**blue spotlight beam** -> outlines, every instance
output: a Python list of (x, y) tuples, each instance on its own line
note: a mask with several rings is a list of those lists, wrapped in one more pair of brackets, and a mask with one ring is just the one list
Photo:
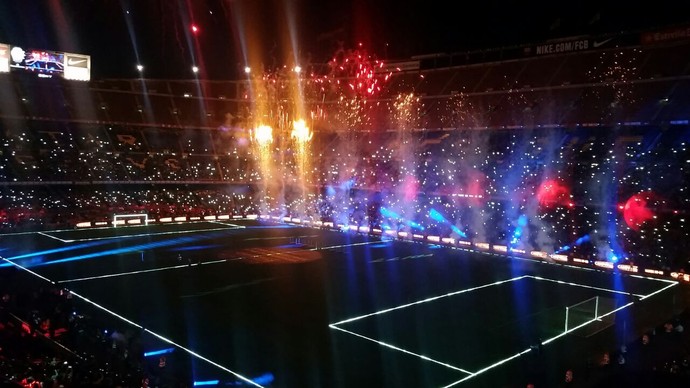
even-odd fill
[(447, 219), (438, 211), (432, 208), (429, 213), (429, 217), (433, 220), (449, 226), (453, 232), (464, 238), (467, 238), (467, 235), (455, 225), (453, 224)]
[[(104, 242), (90, 242), (64, 247), (51, 249), (35, 252), (23, 254), (7, 258), (9, 260), (15, 260), (27, 258), (37, 257), (51, 254), (58, 253), (75, 250), (84, 248), (88, 248), (100, 245), (107, 244)], [(1, 266), (9, 266), (9, 264), (4, 264)]]
[(430, 218), (435, 221), (443, 223), (447, 223), (449, 222), (441, 213), (436, 210), (432, 208), (429, 213)]
[(521, 240), (523, 233), (523, 228), (527, 226), (528, 223), (528, 219), (526, 215), (522, 214), (518, 217), (516, 229), (514, 229), (510, 243), (511, 247), (518, 245)]
[(380, 212), (384, 217), (397, 219), (401, 219), (402, 217), (398, 214), (397, 213), (382, 206), (379, 210)]
[[(76, 242), (91, 241), (106, 240), (143, 237), (148, 237), (162, 235), (173, 235), (193, 233), (199, 233), (217, 231), (240, 229), (244, 229), (247, 227), (236, 225), (230, 224), (226, 224), (218, 223), (222, 225), (227, 225), (226, 227), (218, 228), (199, 229), (176, 231), (164, 232), (144, 233), (127, 235), (113, 236), (98, 237), (88, 238), (69, 240), (62, 240), (68, 242)], [(47, 236), (50, 237), (55, 237), (51, 236)]]

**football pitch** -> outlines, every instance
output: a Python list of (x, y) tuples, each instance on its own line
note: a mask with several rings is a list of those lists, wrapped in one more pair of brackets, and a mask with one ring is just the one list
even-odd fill
[(146, 353), (163, 352), (178, 372), (189, 371), (188, 379), (218, 385), (280, 387), (523, 387), (530, 379), (553, 384), (559, 382), (565, 370), (601, 350), (607, 350), (683, 308), (678, 283), (668, 280), (621, 274), (406, 241), (257, 220), (230, 220), (6, 234), (0, 236), (0, 269), (69, 289), (85, 306), (118, 322), (119, 328), (141, 332)]

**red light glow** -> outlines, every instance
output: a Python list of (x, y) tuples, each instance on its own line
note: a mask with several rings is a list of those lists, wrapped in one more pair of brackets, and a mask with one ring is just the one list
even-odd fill
[(566, 186), (554, 179), (546, 180), (540, 185), (537, 191), (537, 198), (540, 206), (549, 209), (560, 206), (564, 206), (573, 207), (574, 205), (570, 199), (570, 189)]
[(643, 224), (653, 219), (655, 214), (653, 210), (650, 206), (657, 202), (658, 198), (653, 192), (644, 192), (633, 195), (629, 198), (623, 207), (623, 215), (625, 223), (632, 229), (636, 231), (639, 231)]

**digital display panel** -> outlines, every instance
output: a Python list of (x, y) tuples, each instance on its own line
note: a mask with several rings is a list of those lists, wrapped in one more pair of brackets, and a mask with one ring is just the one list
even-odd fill
[(90, 81), (91, 57), (87, 55), (36, 49), (27, 49), (17, 46), (13, 46), (6, 44), (0, 44), (0, 72), (20, 71), (33, 73), (42, 78), (50, 78), (57, 76), (70, 80)]
[(65, 54), (57, 52), (41, 50), (32, 50), (34, 49), (25, 50), (18, 46), (13, 46), (10, 51), (10, 67), (23, 69), (39, 73), (49, 74), (58, 73), (64, 73), (65, 59)]

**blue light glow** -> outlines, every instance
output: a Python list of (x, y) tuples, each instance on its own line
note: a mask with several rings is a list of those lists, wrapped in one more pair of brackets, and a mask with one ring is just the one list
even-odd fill
[(351, 189), (354, 185), (354, 183), (355, 183), (353, 179), (351, 179), (341, 183), (341, 189), (347, 191)]
[(210, 244), (208, 245), (194, 245), (186, 247), (182, 247), (169, 250), (173, 252), (202, 250), (214, 248), (222, 246), (223, 245), (217, 244)]
[(580, 245), (586, 242), (588, 242), (590, 241), (590, 237), (589, 234), (587, 234), (581, 237), (576, 240), (575, 245), (579, 246)]
[(528, 220), (527, 216), (523, 214), (524, 215), (520, 215), (518, 219), (518, 226), (523, 227), (527, 226), (528, 224)]
[(274, 380), (275, 378), (273, 374), (269, 372), (270, 373), (265, 373), (251, 380), (258, 384), (262, 385), (266, 385), (271, 384)]
[(439, 212), (436, 210), (432, 208), (429, 213), (429, 217), (433, 220), (437, 221), (438, 222), (444, 223), (448, 222), (444, 216)]
[(195, 381), (193, 382), (193, 386), (202, 386), (213, 385), (217, 385), (221, 382), (218, 380), (207, 380), (205, 381)]
[(36, 264), (39, 266), (48, 265), (95, 258), (112, 255), (135, 252), (139, 251), (189, 243), (195, 241), (197, 237), (188, 236), (148, 243), (135, 245), (129, 247), (125, 247), (98, 252), (94, 252), (56, 260)]
[(522, 232), (523, 227), (527, 226), (528, 222), (528, 219), (526, 215), (523, 214), (518, 217), (517, 224), (516, 228), (514, 229), (510, 243), (511, 246), (515, 246), (519, 244), (520, 241), (523, 234), (523, 230)]
[(401, 216), (395, 212), (388, 209), (382, 206), (381, 208), (380, 206), (380, 213), (385, 217), (397, 219), (401, 219)]
[(144, 353), (144, 357), (149, 357), (158, 356), (160, 355), (172, 353), (174, 350), (174, 348), (168, 348), (164, 349), (146, 352)]
[(466, 233), (465, 233), (456, 226), (455, 225), (451, 225), (451, 230), (458, 235), (464, 238), (468, 238), (467, 237)]
[[(7, 258), (5, 259), (11, 261), (28, 258), (34, 258), (56, 253), (60, 253), (84, 248), (89, 248), (100, 245), (106, 244), (109, 242), (97, 241), (93, 241), (91, 242), (83, 243), (64, 247), (51, 249), (35, 252), (23, 254)], [(0, 264), (0, 267), (6, 267), (12, 265), (8, 263), (3, 263), (5, 264)]]
[(412, 228), (418, 230), (422, 231), (426, 229), (421, 225), (413, 221), (407, 221), (406, 224)]
[(464, 238), (467, 238), (467, 235), (455, 225), (454, 225), (439, 212), (435, 209), (432, 208), (429, 213), (429, 217), (433, 220), (441, 223), (450, 227), (453, 232), (458, 235)]

